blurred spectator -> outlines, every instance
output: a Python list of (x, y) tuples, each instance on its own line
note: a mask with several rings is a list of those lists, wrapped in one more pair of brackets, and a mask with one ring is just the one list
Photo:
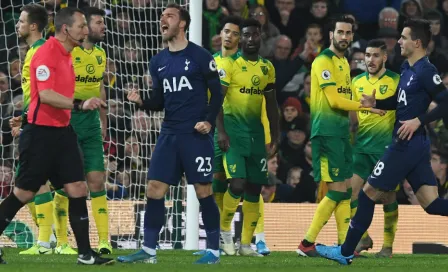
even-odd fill
[(300, 85), (303, 80), (303, 75), (306, 71), (303, 60), (298, 56), (291, 58), (289, 58), (290, 53), (292, 48), (292, 44), (290, 39), (284, 35), (280, 35), (277, 39), (275, 43), (274, 52), (274, 58), (272, 59), (272, 63), (276, 71), (276, 80), (275, 84), (277, 93), (277, 100), (279, 104), (282, 104), (285, 99), (291, 96), (297, 96), (298, 90)]
[(435, 42), (435, 46), (439, 52), (445, 55), (445, 57), (448, 53), (448, 39), (444, 36), (443, 36), (441, 31), (442, 27), (444, 24), (443, 18), (440, 12), (436, 10), (429, 10), (425, 15), (425, 19), (429, 20), (431, 23), (432, 40)]
[(420, 0), (403, 0), (401, 4), (399, 22), (399, 29), (402, 29), (405, 21), (408, 19), (415, 18), (422, 18), (423, 16), (423, 11)]
[(11, 80), (10, 81), (10, 88), (13, 92), (13, 96), (14, 96), (22, 94), (21, 81), (21, 64), (20, 60), (18, 56), (14, 56), (16, 57), (11, 58), (9, 62), (9, 75)]
[(294, 51), (291, 57), (294, 58), (298, 55), (304, 61), (308, 68), (310, 68), (312, 63), (318, 54), (322, 51), (323, 47), (323, 40), (322, 29), (320, 25), (316, 24), (310, 24), (307, 28), (305, 37), (301, 40), (298, 46)]
[(391, 7), (387, 7), (383, 9), (380, 11), (379, 16), (378, 22), (379, 28), (391, 28), (397, 30), (398, 30), (398, 27), (399, 15), (398, 11)]
[(432, 9), (432, 10), (437, 9), (438, 5), (438, 0), (421, 0), (422, 6), (422, 7), (424, 11), (425, 12)]
[[(364, 38), (368, 40), (375, 38), (375, 34), (378, 29), (378, 15), (384, 8), (388, 7), (395, 8), (397, 11), (400, 7), (401, 0), (380, 0), (370, 1), (348, 0), (340, 0), (340, 8), (341, 12), (353, 14), (359, 21), (360, 27), (358, 31), (360, 35)], [(398, 21), (398, 15), (397, 17), (397, 23)]]
[[(448, 0), (441, 0), (441, 2), (439, 10), (441, 11), (442, 15), (442, 21), (448, 23)], [(443, 36), (448, 37), (448, 27), (442, 27), (442, 30)]]
[(286, 184), (282, 184), (277, 187), (276, 194), (280, 202), (293, 203), (316, 203), (316, 184), (311, 176), (305, 174), (302, 168), (298, 167), (292, 167), (288, 172), (287, 176), (287, 180)]
[(365, 55), (364, 51), (362, 51), (358, 49), (358, 50), (353, 51), (349, 59), (350, 59), (350, 69), (352, 70), (359, 69), (365, 71), (366, 71), (366, 65), (364, 59), (365, 61)]
[(302, 108), (303, 112), (309, 115), (310, 113), (310, 102), (311, 82), (311, 76), (310, 72), (306, 72), (308, 73), (305, 73), (303, 83), (300, 89), (299, 88), (298, 98), (301, 103)]
[(251, 8), (250, 12), (250, 16), (258, 20), (262, 27), (261, 32), (261, 45), (259, 53), (262, 57), (267, 58), (271, 58), (273, 53), (273, 46), (276, 39), (280, 34), (279, 30), (275, 25), (271, 23), (269, 19), (269, 15), (267, 10), (264, 6), (260, 5), (256, 5)]
[(294, 97), (290, 97), (286, 99), (281, 108), (282, 110), (282, 117), (280, 126), (282, 133), (282, 138), (287, 135), (286, 134), (291, 126), (291, 123), (296, 120), (295, 119), (303, 114), (301, 102), (296, 98)]
[(397, 30), (390, 28), (381, 28), (378, 32), (378, 38), (383, 40), (386, 44), (387, 50), (387, 56), (388, 56), (386, 64), (386, 68), (392, 71), (397, 73), (401, 73), (400, 68), (402, 63), (404, 59), (401, 55), (400, 48), (398, 44), (398, 40), (399, 34)]
[(249, 18), (249, 9), (248, 5), (247, 0), (227, 0), (227, 7), (230, 15), (239, 16), (245, 19)]
[[(270, 15), (271, 20), (274, 25), (279, 29), (280, 33), (288, 36), (292, 41), (294, 47), (296, 47), (300, 39), (304, 35), (304, 31), (306, 26), (302, 22), (308, 22), (306, 18), (309, 17), (309, 11), (301, 10), (295, 6), (295, 0), (275, 0), (266, 2), (266, 7)], [(303, 16), (307, 13), (307, 17)]]
[(346, 16), (350, 18), (354, 21), (353, 30), (354, 31), (352, 43), (351, 42), (350, 46), (348, 50), (348, 53), (351, 54), (356, 50), (360, 50), (363, 52), (364, 52), (367, 45), (367, 40), (363, 39), (360, 35), (358, 29), (359, 27), (358, 22), (354, 15), (350, 14), (346, 14)]
[[(217, 47), (219, 52), (220, 49), (221, 41), (219, 34), (223, 20), (228, 14), (227, 8), (221, 6), (219, 0), (203, 0), (203, 12), (202, 43), (203, 47), (213, 53), (218, 51), (215, 50)], [(220, 42), (217, 45), (213, 46), (212, 43)]]
[(448, 198), (447, 192), (448, 192), (447, 172), (448, 160), (448, 156), (444, 153), (434, 150), (432, 151), (431, 162), (431, 166), (435, 176), (438, 182), (438, 192), (440, 197), (444, 198)]
[(13, 188), (13, 179), (14, 175), (13, 172), (12, 163), (8, 160), (1, 160), (0, 165), (0, 199), (3, 199), (7, 197), (12, 190)]
[(277, 177), (284, 182), (286, 181), (287, 174), (290, 168), (296, 166), (300, 166), (306, 164), (305, 159), (304, 151), (305, 141), (307, 138), (308, 124), (308, 120), (303, 117), (297, 117), (290, 123), (286, 134), (286, 138), (283, 139), (279, 147), (279, 166), (277, 174)]
[(439, 73), (444, 73), (448, 72), (448, 61), (446, 56), (438, 51), (440, 49), (436, 48), (435, 49), (435, 44), (434, 40), (431, 40), (428, 45), (427, 50), (427, 55), (429, 59), (429, 60), (437, 69)]
[(268, 168), (268, 184), (263, 186), (262, 189), (261, 196), (262, 196), (265, 203), (270, 203), (275, 201), (276, 193), (275, 194), (276, 190), (278, 184), (281, 184), (281, 181), (276, 177), (278, 165), (277, 162), (277, 154), (274, 154), (269, 157), (267, 162)]

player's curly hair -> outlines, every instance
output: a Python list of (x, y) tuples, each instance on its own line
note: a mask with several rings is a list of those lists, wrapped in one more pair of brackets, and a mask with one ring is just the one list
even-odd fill
[(229, 23), (230, 24), (238, 25), (238, 28), (239, 26), (241, 30), (241, 26), (243, 22), (243, 19), (241, 17), (237, 16), (229, 15), (231, 16), (227, 16), (223, 21), (221, 26), (221, 30), (223, 29), (225, 25)]
[(409, 19), (405, 21), (403, 28), (410, 28), (411, 32), (410, 34), (412, 40), (420, 40), (422, 45), (422, 48), (425, 49), (427, 48), (431, 40), (432, 36), (430, 24), (430, 21), (423, 19)]
[(255, 28), (261, 29), (261, 25), (259, 21), (253, 18), (247, 18), (249, 19), (245, 19), (241, 25), (241, 29), (248, 27), (257, 27)]
[(20, 10), (28, 13), (28, 17), (27, 19), (29, 24), (36, 24), (39, 32), (41, 32), (45, 29), (48, 24), (48, 13), (46, 9), (41, 5), (33, 3), (23, 6)]

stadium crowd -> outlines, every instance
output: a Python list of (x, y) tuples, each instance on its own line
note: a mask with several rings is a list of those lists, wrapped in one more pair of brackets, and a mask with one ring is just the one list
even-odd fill
[[(309, 72), (314, 58), (329, 45), (328, 24), (331, 17), (336, 14), (349, 14), (356, 22), (354, 40), (347, 55), (353, 77), (365, 71), (364, 52), (368, 40), (375, 38), (383, 39), (387, 43), (388, 59), (385, 67), (399, 74), (402, 61), (398, 41), (405, 18), (424, 18), (430, 20), (433, 34), (427, 54), (429, 59), (437, 68), (444, 83), (448, 88), (448, 25), (448, 0), (378, 0), (374, 1), (338, 0), (203, 0), (203, 25), (202, 46), (214, 54), (221, 49), (220, 29), (222, 22), (228, 14), (256, 18), (262, 24), (262, 39), (261, 56), (271, 60), (276, 70), (277, 98), (281, 112), (281, 129), (282, 135), (277, 155), (269, 159), (268, 165), (270, 185), (264, 187), (262, 192), (265, 202), (314, 203), (318, 198), (318, 186), (312, 176), (310, 133), (310, 98), (311, 78)], [(163, 116), (159, 113), (148, 114), (135, 108), (125, 97), (130, 90), (138, 90), (143, 97), (150, 96), (152, 83), (148, 67), (151, 59), (163, 46), (158, 26), (158, 19), (164, 5), (163, 1), (149, 0), (108, 1), (80, 0), (43, 0), (51, 19), (60, 8), (68, 5), (83, 8), (89, 5), (95, 5), (105, 10), (107, 15), (107, 36), (101, 45), (106, 51), (108, 56), (104, 80), (108, 97), (108, 133), (104, 140), (105, 159), (108, 181), (107, 186), (109, 199), (144, 198), (147, 170)], [(6, 197), (12, 188), (18, 153), (17, 140), (12, 137), (8, 122), (10, 118), (21, 114), (22, 98), (20, 69), (27, 50), (27, 44), (17, 39), (15, 27), (22, 5), (34, 1), (30, 0), (1, 1), (0, 24), (0, 123), (1, 129), (0, 198)], [(448, 131), (441, 121), (427, 126), (433, 145), (432, 166), (439, 183), (439, 195), (448, 197), (447, 169), (448, 163)], [(399, 204), (418, 204), (408, 182), (404, 181), (397, 196)], [(47, 38), (55, 32), (51, 22), (45, 31)], [(356, 122), (352, 122), (352, 140), (356, 139)]]

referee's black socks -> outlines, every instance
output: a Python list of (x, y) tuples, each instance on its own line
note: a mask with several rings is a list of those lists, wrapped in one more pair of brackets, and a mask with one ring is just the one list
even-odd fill
[(78, 254), (83, 255), (91, 253), (91, 250), (89, 236), (89, 224), (88, 211), (87, 207), (86, 202), (87, 197), (73, 198), (69, 197), (69, 220), (74, 233), (78, 248)]
[(24, 205), (15, 195), (14, 193), (10, 193), (7, 198), (1, 202), (0, 207), (0, 236), (6, 228), (11, 222), (17, 213)]

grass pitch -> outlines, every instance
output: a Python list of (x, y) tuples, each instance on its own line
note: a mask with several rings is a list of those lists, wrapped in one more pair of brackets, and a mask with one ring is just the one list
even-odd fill
[[(271, 271), (276, 272), (291, 271), (307, 271), (314, 272), (343, 270), (360, 271), (432, 271), (447, 271), (448, 265), (448, 255), (396, 255), (389, 259), (377, 259), (372, 255), (364, 255), (368, 258), (356, 258), (351, 266), (343, 266), (322, 258), (310, 258), (298, 257), (294, 252), (275, 252), (264, 258), (233, 257), (223, 256), (219, 265), (195, 265), (191, 264), (199, 257), (193, 256), (191, 251), (172, 250), (158, 251), (158, 264), (154, 265), (148, 264), (122, 264), (117, 262), (111, 266), (90, 266), (76, 265), (76, 256), (52, 255), (36, 255), (26, 256), (18, 254), (18, 249), (6, 248), (4, 258), (9, 264), (0, 266), (0, 271), (17, 272), (48, 272), (52, 271), (65, 272), (111, 271), (130, 272), (146, 271), (169, 272), (181, 271), (186, 272), (212, 271), (217, 272), (221, 271), (246, 272)], [(133, 252), (128, 250), (115, 250), (112, 258)]]

